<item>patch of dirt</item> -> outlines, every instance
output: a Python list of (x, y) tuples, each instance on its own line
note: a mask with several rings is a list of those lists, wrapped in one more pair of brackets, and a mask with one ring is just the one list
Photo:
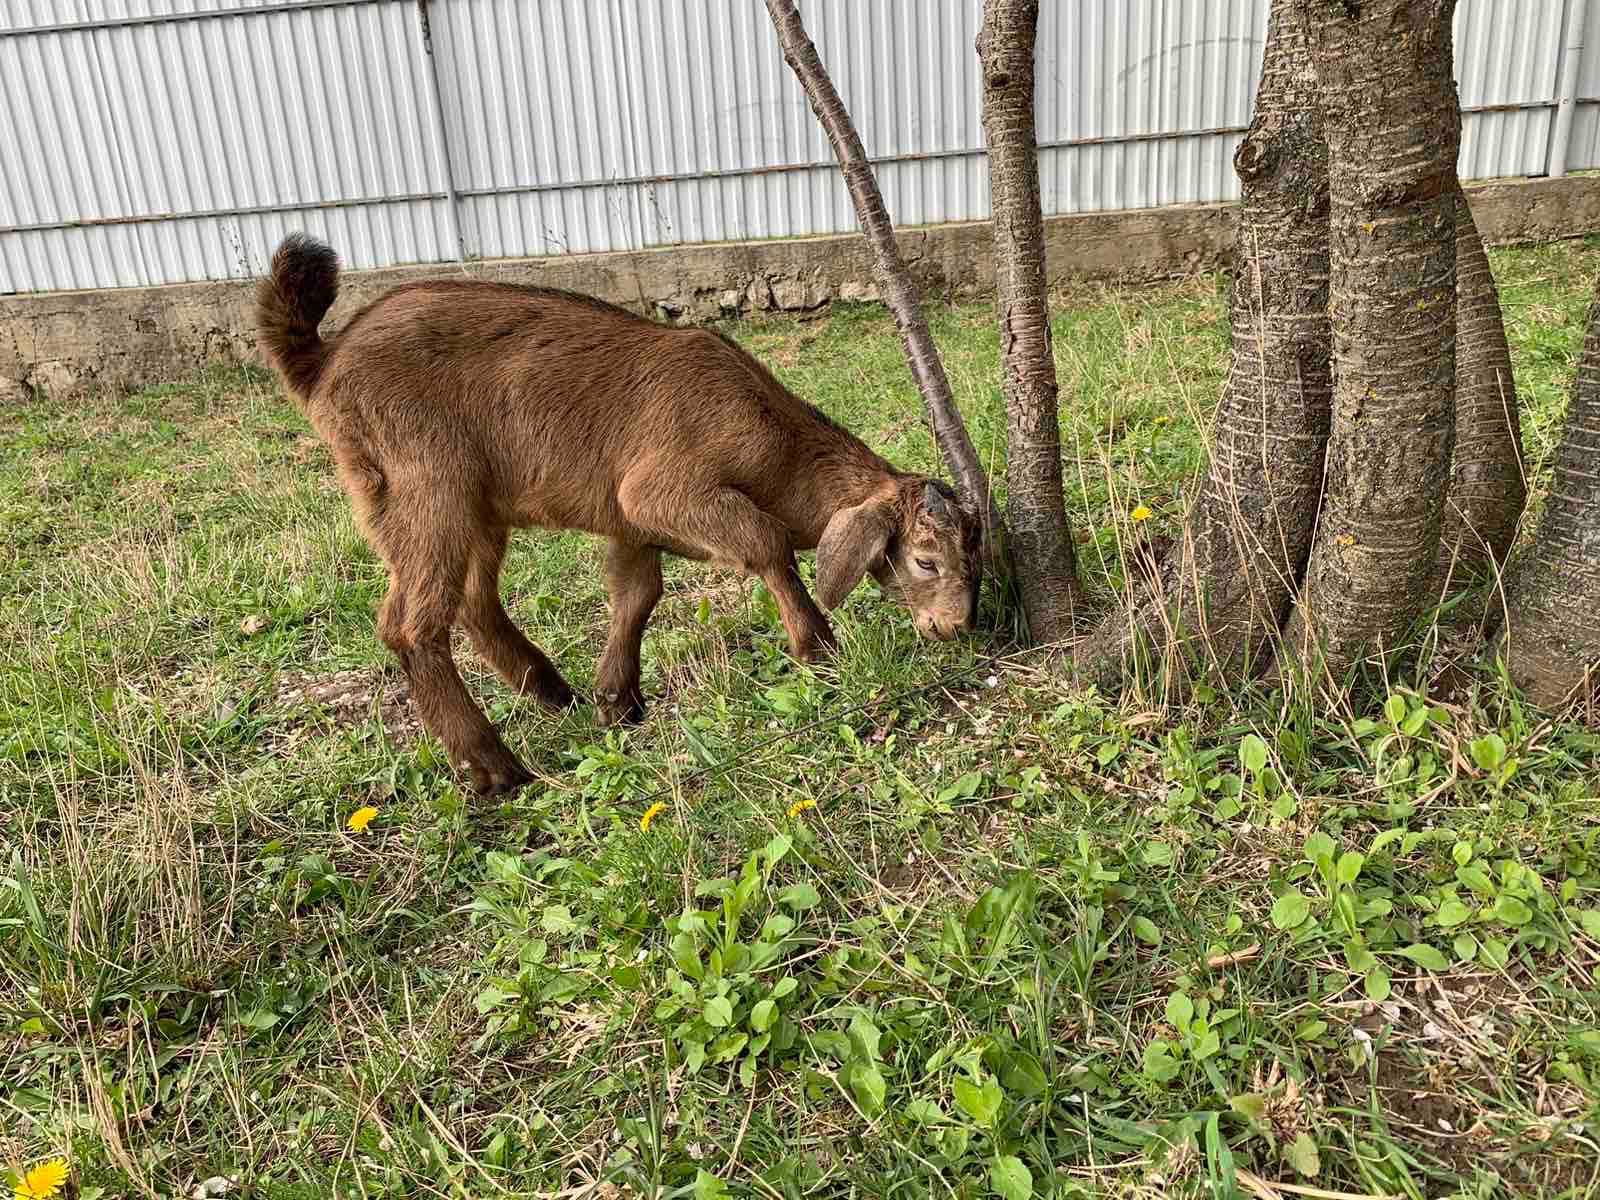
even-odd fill
[[(1563, 1135), (1564, 1124), (1580, 1114), (1585, 1102), (1565, 1087), (1544, 1082), (1542, 1065), (1509, 1048), (1518, 1010), (1533, 1008), (1534, 1000), (1512, 979), (1488, 972), (1478, 976), (1446, 979), (1422, 976), (1408, 987), (1399, 983), (1391, 1000), (1371, 1006), (1353, 1024), (1358, 1033), (1383, 1042), (1370, 1069), (1364, 1066), (1333, 1082), (1351, 1108), (1365, 1108), (1371, 1087), (1385, 1119), (1404, 1129), (1451, 1169), (1470, 1179), (1475, 1168), (1488, 1165), (1520, 1188), (1552, 1185), (1552, 1181), (1582, 1182), (1589, 1174), (1571, 1139)], [(1514, 1107), (1505, 1111), (1493, 1101), (1508, 1077), (1537, 1082), (1533, 1125)], [(1528, 1141), (1549, 1142), (1548, 1151), (1529, 1150)]]
[(292, 714), (287, 724), (291, 729), (317, 723), (343, 730), (362, 725), (376, 714), (391, 740), (408, 745), (421, 736), (422, 726), (411, 699), (409, 687), (402, 674), (377, 668), (363, 668), (327, 673), (289, 673), (279, 676), (271, 706)]

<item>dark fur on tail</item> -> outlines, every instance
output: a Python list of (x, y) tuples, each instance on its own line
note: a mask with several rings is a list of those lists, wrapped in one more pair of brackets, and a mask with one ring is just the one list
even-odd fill
[(287, 235), (274, 254), (269, 275), (260, 282), (255, 299), (259, 341), (268, 358), (294, 392), (308, 398), (326, 361), (328, 348), (318, 334), (318, 326), (338, 294), (339, 260), (334, 250), (306, 234)]

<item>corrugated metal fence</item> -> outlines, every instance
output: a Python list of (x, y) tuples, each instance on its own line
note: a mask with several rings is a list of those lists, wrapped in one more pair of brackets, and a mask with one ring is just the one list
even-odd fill
[[(854, 229), (853, 213), (823, 137), (781, 56), (759, 0), (0, 0), (0, 293), (139, 285), (257, 275), (283, 233), (303, 228), (329, 240), (355, 268), (827, 233)], [(1038, 116), (1044, 210), (1061, 213), (1225, 200), (1237, 195), (1230, 157), (1247, 122), (1260, 63), (1269, 0), (1046, 0), (1041, 28)], [(895, 219), (903, 225), (987, 217), (989, 199), (974, 45), (982, 0), (808, 0), (806, 22), (857, 122)], [(1600, 164), (1600, 0), (1460, 0), (1456, 46), (1465, 125), (1461, 172), (1468, 178), (1556, 173)]]

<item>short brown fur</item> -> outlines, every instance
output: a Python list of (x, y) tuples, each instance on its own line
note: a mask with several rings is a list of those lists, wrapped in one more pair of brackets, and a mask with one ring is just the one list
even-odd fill
[(713, 331), (662, 326), (584, 295), (483, 281), (429, 281), (400, 286), (357, 313), (337, 336), (323, 341), (317, 328), (337, 293), (338, 261), (331, 248), (294, 234), (281, 244), (256, 296), (262, 346), (332, 454), (362, 530), (389, 567), (391, 583), (378, 619), (378, 634), (400, 659), (424, 724), (481, 791), (508, 791), (530, 778), (466, 690), (450, 654), (449, 629), (461, 622), (486, 660), (517, 690), (558, 708), (576, 701), (556, 667), (514, 624), (499, 599), (498, 578), (511, 527), (584, 530), (610, 540), (604, 572), (611, 602), (610, 634), (596, 673), (597, 706), (606, 724), (642, 715), (639, 653), (644, 626), (662, 593), (661, 552), (719, 563), (762, 578), (776, 598), (794, 655), (805, 662), (833, 648), (833, 633), (798, 576), (795, 551), (817, 549), (819, 599), (835, 608), (868, 571), (913, 611), (920, 632), (943, 639), (972, 626), (980, 582), (978, 524), (943, 483), (897, 471), (854, 436), (780, 385), (754, 358)]

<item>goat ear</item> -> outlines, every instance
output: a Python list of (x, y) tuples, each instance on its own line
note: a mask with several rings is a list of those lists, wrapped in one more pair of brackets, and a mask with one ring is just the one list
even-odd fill
[(894, 527), (881, 505), (870, 502), (838, 510), (827, 524), (816, 548), (817, 576), (817, 599), (825, 611), (835, 609), (859, 582), (864, 574), (884, 557)]

